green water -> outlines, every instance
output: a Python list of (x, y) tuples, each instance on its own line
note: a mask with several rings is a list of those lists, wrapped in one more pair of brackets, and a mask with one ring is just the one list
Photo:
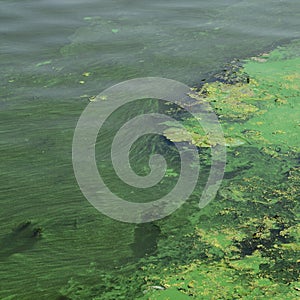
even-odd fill
[[(77, 184), (72, 167), (72, 137), (79, 117), (91, 98), (116, 83), (137, 77), (156, 76), (174, 79), (191, 86), (199, 86), (214, 79), (233, 60), (248, 58), (289, 43), (293, 38), (299, 38), (299, 5), (298, 1), (207, 1), (108, 1), (1, 1), (0, 20), (1, 41), (0, 46), (0, 108), (1, 194), (0, 231), (0, 299), (135, 299), (142, 297), (153, 299), (180, 299), (188, 294), (188, 286), (183, 293), (177, 290), (167, 296), (155, 294), (149, 286), (171, 284), (177, 267), (200, 260), (208, 264), (217, 263), (230, 254), (212, 242), (214, 234), (224, 225), (232, 229), (245, 224), (247, 236), (240, 237), (236, 251), (242, 254), (253, 254), (255, 248), (250, 238), (260, 220), (265, 220), (261, 226), (272, 230), (262, 243), (266, 249), (258, 260), (261, 264), (261, 274), (284, 289), (290, 283), (293, 292), (297, 274), (296, 253), (293, 249), (280, 259), (280, 253), (273, 244), (294, 244), (296, 235), (293, 231), (289, 241), (282, 240), (276, 230), (282, 229), (293, 230), (297, 223), (298, 177), (291, 171), (299, 165), (298, 128), (291, 120), (299, 119), (299, 97), (292, 81), (286, 90), (293, 90), (292, 99), (293, 113), (285, 106), (280, 128), (269, 131), (272, 125), (258, 129), (247, 119), (247, 126), (236, 120), (224, 124), (226, 133), (234, 123), (234, 137), (251, 128), (250, 135), (242, 136), (248, 142), (240, 147), (228, 149), (228, 163), (222, 188), (214, 202), (200, 211), (197, 205), (202, 186), (207, 176), (206, 172), (201, 173), (198, 187), (185, 205), (167, 218), (148, 224), (135, 225), (118, 222), (99, 213), (83, 196)], [(146, 160), (152, 150), (165, 152), (175, 176), (165, 177), (165, 185), (151, 192), (158, 196), (172, 187), (178, 168), (173, 146), (154, 137), (148, 143), (158, 142), (158, 146), (133, 149), (134, 170), (140, 174), (147, 173)], [(107, 181), (115, 191), (130, 198), (130, 189), (120, 184), (110, 166), (103, 168)], [(265, 120), (256, 115), (255, 122), (271, 122), (279, 103), (269, 106), (262, 102), (260, 109), (271, 109)], [(253, 130), (261, 130), (264, 137), (272, 141), (267, 145), (253, 138)], [(206, 171), (209, 160), (209, 149), (202, 149), (199, 153)], [(206, 231), (207, 241), (202, 237), (197, 244), (196, 227)], [(249, 63), (247, 71), (259, 76), (264, 72)], [(150, 195), (137, 190), (133, 202), (146, 198)], [(102, 140), (110, 141), (112, 130), (108, 128)], [(192, 299), (211, 299), (200, 296), (194, 289)], [(290, 56), (299, 56), (297, 43)], [(273, 82), (273, 72), (262, 74)], [(279, 130), (288, 132), (288, 138), (282, 138)], [(227, 290), (227, 297), (240, 297)], [(133, 109), (128, 109), (123, 119), (131, 115)], [(271, 69), (282, 69), (281, 65), (270, 65)], [(255, 182), (247, 185), (247, 178), (255, 178)], [(241, 271), (240, 278), (250, 279)], [(281, 275), (280, 270), (294, 270)], [(137, 107), (137, 112), (149, 108)], [(288, 176), (296, 179), (288, 181)]]

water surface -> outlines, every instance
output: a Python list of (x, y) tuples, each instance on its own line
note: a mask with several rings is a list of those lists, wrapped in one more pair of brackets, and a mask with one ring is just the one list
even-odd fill
[[(155, 243), (161, 232), (154, 226), (137, 227), (109, 219), (95, 210), (81, 194), (73, 173), (71, 157), (72, 139), (77, 120), (91, 97), (116, 83), (137, 77), (152, 76), (171, 78), (192, 86), (199, 86), (224, 68), (225, 64), (235, 59), (241, 59), (261, 53), (299, 36), (300, 5), (297, 0), (283, 1), (268, 0), (264, 1), (215, 0), (211, 1), (194, 0), (180, 1), (105, 1), (79, 0), (57, 1), (10, 0), (0, 2), (0, 56), (1, 91), (0, 107), (1, 139), (0, 143), (1, 159), (0, 183), (1, 187), (0, 238), (1, 242), (0, 259), (0, 297), (12, 299), (56, 299), (59, 291), (71, 277), (81, 276), (95, 264), (99, 270), (113, 270), (129, 262), (132, 266), (142, 256), (155, 252)], [(178, 217), (184, 226), (184, 218)], [(150, 237), (145, 243), (145, 235)]]

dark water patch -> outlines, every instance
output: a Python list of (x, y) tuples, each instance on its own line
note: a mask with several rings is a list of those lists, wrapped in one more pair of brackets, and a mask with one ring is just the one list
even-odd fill
[(135, 257), (137, 258), (141, 258), (148, 255), (154, 255), (157, 249), (157, 243), (160, 233), (160, 228), (152, 223), (145, 223), (143, 224), (136, 225), (136, 227), (134, 231), (134, 242), (132, 246), (133, 252)]
[(0, 243), (0, 254), (1, 260), (6, 258), (13, 254), (23, 252), (27, 250), (31, 250), (42, 236), (42, 228), (36, 224), (34, 224), (30, 221), (25, 221), (17, 226), (12, 232), (3, 237)]

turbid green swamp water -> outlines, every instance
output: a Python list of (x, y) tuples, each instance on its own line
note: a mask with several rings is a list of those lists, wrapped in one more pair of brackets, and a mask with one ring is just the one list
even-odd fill
[[(1, 197), (0, 228), (0, 299), (297, 299), (299, 295), (299, 196), (300, 176), (299, 155), (300, 51), (299, 35), (300, 5), (298, 1), (197, 1), (189, 0), (182, 3), (178, 1), (1, 1), (0, 18), (1, 43), (0, 48), (1, 100), (0, 105)], [(99, 213), (83, 196), (76, 182), (72, 166), (72, 138), (78, 118), (90, 100), (106, 88), (121, 81), (146, 76), (156, 76), (175, 79), (197, 89), (195, 102), (203, 98), (214, 107), (222, 125), (227, 144), (227, 166), (223, 182), (216, 198), (201, 211), (198, 206), (199, 196), (207, 178), (210, 160), (210, 145), (191, 119), (183, 119), (193, 136), (193, 143), (198, 146), (202, 167), (197, 188), (185, 204), (169, 217), (151, 223), (137, 225), (118, 222)], [(168, 139), (147, 136), (132, 149), (133, 168), (140, 176), (148, 173), (148, 157), (154, 152), (163, 153), (168, 163), (168, 170), (161, 184), (148, 191), (133, 190), (117, 179), (107, 156), (112, 136), (122, 122), (137, 114), (166, 108), (152, 100), (126, 107), (117, 112), (113, 122), (106, 124), (96, 150), (96, 156), (107, 183), (114, 192), (136, 202), (157, 198), (171, 190), (178, 177), (178, 156), (171, 142), (174, 136), (166, 134)]]

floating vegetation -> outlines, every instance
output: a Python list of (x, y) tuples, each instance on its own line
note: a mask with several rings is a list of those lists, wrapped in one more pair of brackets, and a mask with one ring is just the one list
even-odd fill
[[(164, 136), (169, 140), (173, 142), (185, 142), (190, 143), (197, 146), (197, 147), (204, 148), (208, 148), (216, 146), (219, 142), (214, 139), (214, 140), (207, 134), (201, 134), (193, 132), (189, 132), (185, 129), (176, 127), (170, 127), (164, 131)], [(232, 147), (238, 147), (248, 142), (243, 138), (239, 137), (225, 137), (225, 146)], [(220, 139), (219, 144), (220, 144), (224, 143)]]
[(212, 83), (204, 85), (204, 89), (206, 96), (206, 101), (210, 102), (213, 107), (220, 118), (223, 118), (234, 121), (239, 120), (244, 120), (248, 119), (252, 116), (259, 111), (258, 107), (254, 105), (255, 96), (254, 91), (250, 88), (248, 84), (244, 84), (240, 83), (233, 85), (225, 83), (217, 82)]
[[(227, 166), (223, 182), (216, 199), (200, 211), (198, 205), (201, 190), (196, 190), (187, 203), (167, 218), (146, 226), (133, 229), (116, 222), (109, 233), (109, 243), (104, 243), (108, 233), (94, 228), (104, 228), (104, 221), (93, 222), (99, 215), (92, 215), (89, 210), (80, 216), (84, 221), (50, 225), (46, 230), (31, 221), (22, 222), (11, 232), (6, 232), (1, 238), (1, 256), (25, 273), (18, 276), (8, 274), (3, 285), (10, 286), (2, 293), (8, 295), (11, 291), (12, 279), (28, 278), (32, 267), (44, 264), (46, 259), (53, 263), (53, 268), (46, 279), (27, 286), (28, 281), (19, 282), (16, 292), (21, 295), (3, 296), (7, 299), (22, 298), (21, 290), (26, 286), (27, 293), (24, 297), (29, 299), (45, 297), (54, 299), (53, 289), (57, 289), (57, 299), (102, 299), (180, 299), (298, 299), (300, 295), (299, 277), (300, 237), (299, 214), (300, 169), (299, 164), (300, 141), (299, 128), (300, 94), (299, 89), (300, 43), (296, 41), (290, 45), (250, 59), (242, 66), (236, 61), (217, 77), (218, 81), (203, 85), (200, 91), (194, 93), (192, 105), (197, 105), (197, 101), (207, 101), (214, 109), (223, 128), (227, 150)], [(117, 23), (86, 17), (92, 28), (79, 29), (73, 37), (73, 43), (61, 50), (64, 55), (83, 53), (90, 48), (101, 34), (105, 37), (115, 36), (116, 40), (126, 31)], [(38, 74), (31, 78), (32, 84), (47, 87), (56, 85), (86, 87), (81, 94), (83, 99), (95, 101), (94, 90), (87, 89), (89, 82), (102, 74), (111, 74), (112, 64), (108, 64), (107, 69), (83, 68), (78, 72), (55, 77), (45, 83), (45, 78)], [(199, 156), (222, 141), (213, 140), (193, 119), (185, 118), (183, 122), (184, 129), (166, 122), (165, 138), (173, 142), (191, 143), (199, 147)], [(45, 142), (37, 137), (38, 144), (32, 144), (32, 148), (23, 148), (35, 158), (45, 151), (51, 152), (48, 142), (48, 132), (43, 132)], [(81, 244), (85, 245), (84, 259), (80, 266), (75, 266), (82, 253), (69, 257)], [(166, 180), (179, 178), (179, 170), (169, 166), (165, 173)], [(57, 179), (55, 171), (48, 184), (59, 185), (66, 175), (64, 170)], [(39, 69), (56, 66), (50, 60), (35, 64)], [(111, 242), (115, 245), (115, 252), (111, 253), (107, 248), (101, 248), (101, 242), (106, 245)], [(12, 84), (22, 83), (21, 76), (7, 80)], [(51, 287), (49, 294), (45, 282), (53, 281), (58, 277)], [(65, 140), (64, 130), (60, 128), (61, 134), (55, 138)], [(122, 254), (125, 258), (122, 267), (117, 260)], [(76, 214), (83, 205), (74, 203)], [(147, 52), (145, 46), (139, 44), (140, 52)], [(57, 222), (56, 207), (51, 218)], [(144, 200), (144, 191), (136, 198)], [(63, 194), (57, 192), (56, 196), (60, 201)], [(112, 269), (105, 270), (103, 261)], [(51, 107), (50, 115), (58, 114)], [(55, 243), (64, 247), (58, 249), (54, 247)], [(41, 274), (37, 268), (31, 274)], [(116, 76), (116, 82), (125, 76)], [(45, 249), (51, 250), (45, 258)], [(70, 183), (68, 193), (74, 188)], [(60, 260), (50, 260), (56, 255)], [(16, 140), (13, 132), (11, 141)], [(90, 43), (85, 43), (85, 35)], [(123, 226), (123, 236), (119, 235)], [(67, 261), (71, 262), (67, 265), (61, 266)], [(55, 161), (59, 158), (53, 153)], [(53, 148), (59, 145), (53, 142)], [(200, 161), (206, 167), (206, 161)], [(73, 202), (67, 204), (73, 207)]]
[[(246, 144), (250, 144), (263, 148), (267, 154), (271, 154), (270, 145), (280, 145), (280, 151), (274, 146), (273, 156), (278, 156), (278, 152), (296, 152), (300, 150), (299, 119), (300, 103), (299, 99), (300, 95), (300, 79), (298, 67), (300, 63), (300, 57), (296, 56), (292, 57), (290, 51), (284, 50), (289, 58), (280, 60), (282, 48), (268, 54), (264, 53), (256, 59), (252, 58), (245, 64), (243, 68), (239, 67), (239, 71), (235, 71), (236, 74), (245, 74), (240, 76), (249, 78), (248, 82), (237, 81), (236, 85), (218, 81), (204, 84), (199, 92), (194, 91), (191, 96), (195, 105), (204, 101), (209, 102), (218, 116), (223, 128), (227, 146), (234, 147)], [(187, 131), (172, 126), (164, 131), (165, 137), (174, 142), (189, 142), (201, 147), (213, 147), (210, 137), (199, 128), (199, 124), (188, 119), (183, 121)], [(294, 42), (293, 47), (298, 43)]]
[[(141, 300), (194, 299), (298, 299), (300, 295), (299, 279), (300, 275), (300, 253), (299, 198), (300, 178), (299, 155), (299, 114), (300, 94), (293, 86), (300, 86), (299, 77), (296, 72), (300, 62), (299, 58), (291, 57), (290, 51), (288, 60), (277, 59), (280, 52), (276, 51), (248, 61), (243, 67), (250, 79), (249, 83), (237, 83), (233, 85), (217, 82), (206, 84), (197, 97), (209, 102), (216, 110), (224, 130), (226, 144), (229, 148), (225, 176), (216, 200), (211, 203), (200, 211), (197, 206), (199, 197), (196, 191), (189, 204), (185, 205), (168, 217), (167, 221), (163, 219), (155, 222), (159, 232), (155, 246), (155, 254), (146, 255), (140, 259), (135, 270), (131, 270), (129, 265), (113, 275), (101, 273), (96, 267), (81, 279), (71, 279), (67, 285), (61, 289), (61, 295), (69, 299), (137, 299)], [(214, 147), (209, 137), (195, 121), (187, 118), (183, 121), (184, 128), (169, 122), (163, 123), (166, 127), (164, 134), (167, 139), (173, 142), (193, 143), (200, 148)], [(168, 174), (176, 177), (176, 172), (168, 169)]]
[[(199, 220), (195, 219), (195, 215), (190, 217), (189, 233), (180, 232), (180, 237), (172, 237), (179, 243), (180, 238), (184, 243), (186, 238), (189, 238), (191, 245), (189, 249), (185, 246), (185, 257), (179, 262), (166, 268), (153, 265), (145, 267), (143, 271), (153, 275), (146, 278), (145, 296), (137, 299), (223, 299), (246, 298), (253, 299), (262, 297), (266, 299), (280, 299), (284, 293), (286, 299), (295, 299), (299, 297), (299, 289), (300, 263), (299, 259), (300, 249), (299, 244), (300, 228), (294, 213), (297, 206), (297, 194), (296, 189), (300, 182), (300, 167), (291, 169), (288, 173), (287, 182), (274, 191), (272, 186), (266, 187), (263, 179), (254, 178), (252, 182), (245, 184), (251, 187), (256, 180), (258, 185), (263, 187), (259, 190), (252, 190), (253, 197), (264, 198), (274, 197), (282, 203), (281, 211), (277, 209), (276, 203), (269, 204), (267, 208), (263, 210), (263, 205), (257, 203), (259, 211), (254, 209), (250, 195), (240, 191), (236, 196), (234, 204), (225, 196), (222, 208), (215, 201), (213, 205), (220, 209), (214, 213), (211, 207), (206, 207)], [(164, 286), (166, 290), (152, 290), (148, 287), (154, 283)], [(173, 255), (179, 258), (178, 254), (173, 249)], [(210, 211), (209, 218), (203, 218)], [(210, 218), (209, 224), (205, 225), (203, 221), (208, 221)], [(286, 201), (291, 201), (289, 205), (283, 204)], [(244, 209), (250, 205), (251, 209)], [(177, 243), (173, 241), (173, 247)], [(228, 225), (230, 220), (232, 226)], [(223, 220), (224, 224), (219, 221)]]

